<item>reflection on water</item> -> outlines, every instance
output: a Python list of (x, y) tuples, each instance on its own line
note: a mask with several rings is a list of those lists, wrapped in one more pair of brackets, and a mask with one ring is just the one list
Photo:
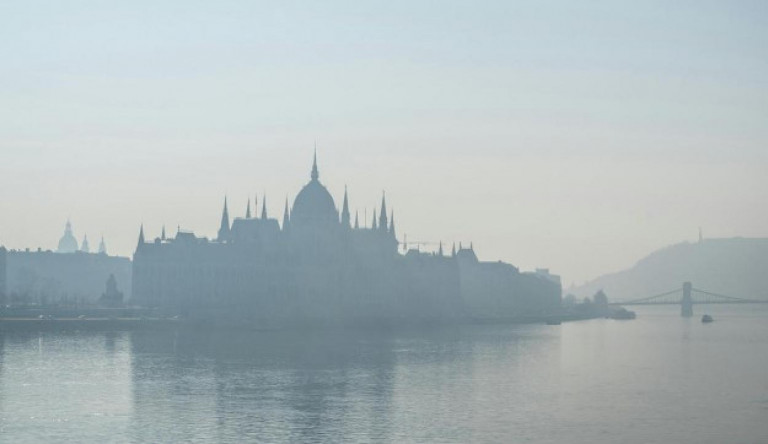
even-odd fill
[(768, 412), (768, 378), (764, 378), (768, 357), (768, 307), (717, 309), (716, 322), (705, 326), (696, 320), (682, 319), (667, 306), (639, 310), (637, 321), (598, 320), (556, 325), (504, 325), (377, 331), (252, 332), (224, 333), (199, 332), (71, 333), (13, 333), (0, 337), (0, 435), (12, 442), (368, 442), (757, 442), (768, 433), (764, 418)]

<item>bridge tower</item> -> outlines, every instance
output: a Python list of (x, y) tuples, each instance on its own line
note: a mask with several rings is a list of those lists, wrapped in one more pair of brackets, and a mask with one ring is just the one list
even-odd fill
[(681, 303), (681, 317), (691, 317), (693, 314), (693, 302), (691, 293), (692, 287), (691, 282), (684, 282), (683, 287), (683, 295)]

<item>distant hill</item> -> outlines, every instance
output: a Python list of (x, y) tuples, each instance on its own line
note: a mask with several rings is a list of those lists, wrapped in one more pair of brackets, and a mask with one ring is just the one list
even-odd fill
[(655, 295), (682, 286), (683, 281), (691, 281), (695, 288), (736, 297), (759, 299), (768, 299), (768, 238), (729, 238), (725, 239), (708, 239), (695, 243), (684, 242), (661, 249), (640, 260), (636, 265), (627, 270), (602, 276), (581, 286), (564, 290), (565, 294), (573, 294), (580, 298), (591, 296), (600, 289), (604, 290), (610, 300), (623, 300)]

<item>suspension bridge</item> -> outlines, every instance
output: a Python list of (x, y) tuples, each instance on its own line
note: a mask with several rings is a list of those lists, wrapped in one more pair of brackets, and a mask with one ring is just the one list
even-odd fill
[(693, 312), (693, 305), (712, 304), (734, 304), (757, 303), (768, 303), (768, 300), (762, 299), (749, 299), (736, 297), (694, 288), (690, 282), (684, 282), (682, 287), (651, 296), (629, 300), (612, 302), (611, 305), (681, 305), (681, 315), (685, 317), (692, 316)]

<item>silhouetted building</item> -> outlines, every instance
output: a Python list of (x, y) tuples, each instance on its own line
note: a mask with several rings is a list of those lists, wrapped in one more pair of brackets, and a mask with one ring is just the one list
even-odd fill
[(73, 234), (71, 224), (68, 219), (65, 226), (65, 231), (58, 244), (57, 253), (73, 253), (79, 250), (78, 246), (78, 242)]
[(315, 157), (309, 181), (297, 195), (291, 208), (286, 201), (281, 223), (267, 215), (266, 199), (262, 199), (261, 218), (251, 218), (248, 209), (245, 218), (230, 219), (228, 204), (225, 198), (217, 239), (211, 240), (180, 231), (173, 239), (158, 238), (147, 243), (141, 228), (133, 265), (133, 303), (195, 318), (275, 324), (286, 320), (415, 319), (439, 319), (463, 317), (512, 317), (543, 313), (560, 307), (560, 283), (535, 274), (521, 273), (513, 266), (499, 262), (479, 262), (473, 249), (463, 249), (449, 257), (438, 254), (429, 254), (411, 250), (404, 255), (399, 253), (394, 217), (387, 209), (386, 199), (382, 197), (378, 218), (374, 216), (370, 227), (360, 227), (357, 215), (353, 227), (346, 188), (340, 212), (325, 186), (321, 184)]
[(6, 304), (7, 298), (7, 274), (6, 270), (7, 254), (7, 250), (2, 246), (0, 246), (0, 308)]
[(17, 305), (32, 304), (92, 304), (98, 302), (104, 288), (104, 283), (111, 274), (127, 286), (126, 292), (130, 293), (131, 263), (130, 258), (110, 256), (103, 254), (86, 253), (78, 251), (64, 254), (47, 251), (23, 251), (9, 250), (6, 256), (6, 303)]

